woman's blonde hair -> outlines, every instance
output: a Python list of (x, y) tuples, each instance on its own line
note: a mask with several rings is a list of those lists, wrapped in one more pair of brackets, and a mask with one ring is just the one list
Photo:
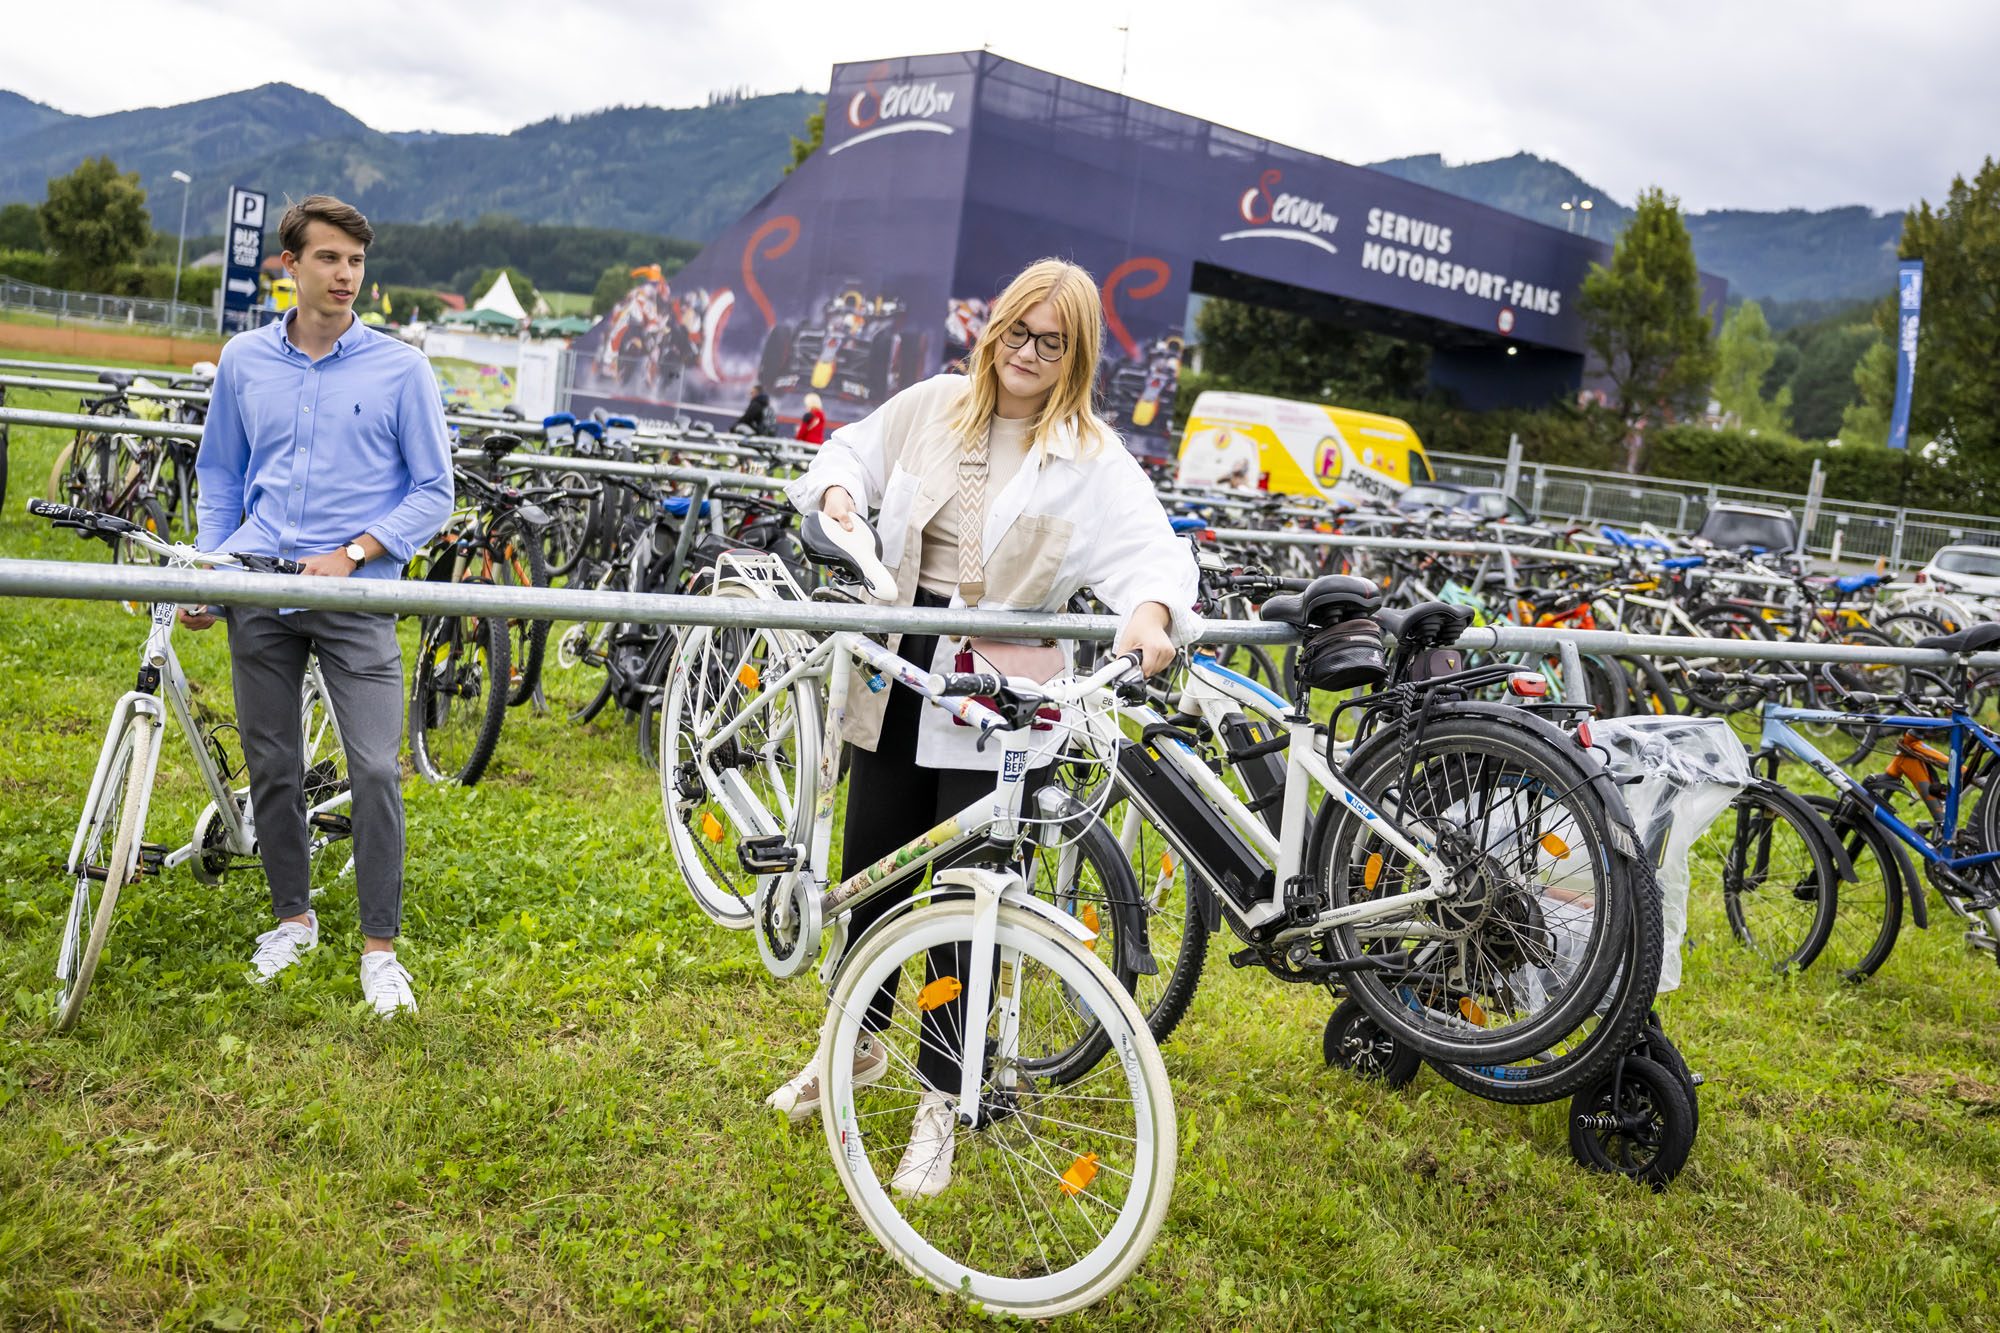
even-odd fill
[(822, 400), (818, 394), (810, 392), (803, 396), (802, 404), (804, 408), (810, 411), (822, 410)]
[(1050, 258), (1037, 261), (1020, 272), (993, 303), (984, 331), (966, 360), (967, 387), (950, 422), (953, 435), (966, 442), (987, 430), (998, 405), (998, 360), (1016, 349), (1006, 348), (1000, 336), (1044, 300), (1053, 306), (1067, 345), (1059, 377), (1040, 411), (1029, 422), (1027, 439), (1030, 449), (1048, 442), (1065, 423), (1077, 432), (1080, 456), (1090, 458), (1116, 436), (1092, 408), (1101, 345), (1103, 317), (1097, 283), (1083, 268), (1059, 259)]

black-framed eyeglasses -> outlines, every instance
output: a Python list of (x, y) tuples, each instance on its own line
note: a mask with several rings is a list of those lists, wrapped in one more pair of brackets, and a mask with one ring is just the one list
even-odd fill
[(1032, 339), (1036, 345), (1037, 354), (1042, 361), (1053, 362), (1061, 360), (1067, 349), (1067, 335), (1059, 331), (1035, 335), (1022, 321), (1017, 321), (1001, 335), (1001, 340), (1008, 348), (1019, 349)]

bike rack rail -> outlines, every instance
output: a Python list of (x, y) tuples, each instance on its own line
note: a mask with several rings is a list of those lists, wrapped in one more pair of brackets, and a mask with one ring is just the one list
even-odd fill
[[(791, 602), (380, 579), (312, 579), (293, 576), (46, 560), (0, 559), (0, 595), (94, 600), (233, 604), (427, 615), (466, 614), (569, 621), (578, 620), (876, 633), (981, 634), (1100, 641), (1114, 638), (1123, 622), (1112, 616), (849, 605), (809, 601)], [(1961, 658), (1934, 650), (1641, 635), (1618, 632), (1491, 626), (1466, 629), (1458, 643), (1466, 649), (1560, 655), (1566, 642), (1582, 652), (1774, 661), (1939, 667), (1966, 661), (1977, 667), (2000, 667), (2000, 651)], [(1287, 625), (1254, 621), (1209, 621), (1199, 642), (1287, 646), (1298, 637)]]

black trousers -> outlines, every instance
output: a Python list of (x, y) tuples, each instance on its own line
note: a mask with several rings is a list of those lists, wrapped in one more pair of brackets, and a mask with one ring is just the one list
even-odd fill
[[(883, 729), (875, 751), (852, 749), (841, 865), (842, 878), (859, 872), (994, 790), (996, 774), (986, 771), (944, 770), (921, 767), (916, 762), (918, 722), (927, 705), (914, 691), (892, 686)], [(969, 991), (969, 944), (933, 948), (927, 958), (926, 983), (941, 977), (957, 977), (964, 988), (959, 999), (922, 1013), (917, 1069), (920, 1079), (934, 1090), (956, 1093), (965, 1021), (964, 991)], [(890, 891), (856, 908), (850, 920), (850, 940), (911, 899), (914, 883), (908, 888)], [(880, 1032), (890, 1027), (901, 973), (891, 975), (872, 1003), (864, 1027)], [(927, 667), (936, 649), (936, 636), (904, 636), (898, 655)], [(1034, 792), (1049, 779), (1051, 767), (1030, 770), (1024, 781), (1023, 813), (1032, 814)], [(945, 606), (947, 600), (919, 589), (917, 606)]]

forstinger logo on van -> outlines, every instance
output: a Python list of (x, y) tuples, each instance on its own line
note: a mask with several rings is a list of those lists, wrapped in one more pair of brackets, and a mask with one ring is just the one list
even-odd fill
[(1283, 178), (1280, 169), (1268, 169), (1261, 174), (1258, 184), (1242, 193), (1237, 212), (1252, 227), (1222, 234), (1218, 240), (1227, 241), (1255, 238), (1287, 239), (1312, 245), (1336, 255), (1338, 250), (1328, 239), (1336, 229), (1339, 219), (1324, 202), (1286, 192), (1273, 192)]
[(939, 118), (950, 112), (959, 94), (939, 87), (936, 82), (882, 84), (890, 69), (886, 64), (872, 68), (863, 88), (849, 99), (844, 116), (849, 126), (859, 132), (828, 150), (834, 154), (861, 143), (892, 134), (919, 131), (950, 135), (956, 131)]

